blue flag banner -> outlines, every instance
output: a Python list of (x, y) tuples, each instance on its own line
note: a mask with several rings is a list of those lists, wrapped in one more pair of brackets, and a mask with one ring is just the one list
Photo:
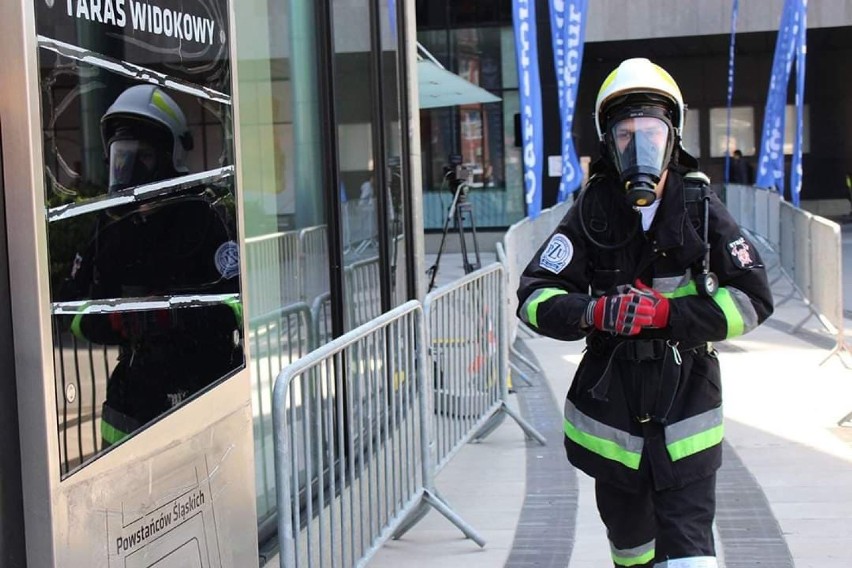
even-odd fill
[(731, 22), (731, 34), (729, 48), (728, 89), (727, 87), (727, 111), (726, 134), (726, 146), (724, 174), (724, 182), (726, 185), (729, 181), (730, 156), (732, 149), (730, 145), (732, 97), (733, 99), (734, 83), (735, 53), (736, 28), (738, 12), (739, 0), (734, 0), (732, 5)]
[(397, 39), (397, 31), (396, 8), (396, 0), (388, 0), (388, 17), (391, 35), (394, 41), (398, 40)]
[(573, 142), (572, 130), (576, 98), (582, 63), (588, 0), (549, 0), (552, 42), (558, 90), (562, 143), (562, 174), (557, 201), (562, 202), (582, 184), (582, 173)]
[(538, 61), (535, 9), (535, 0), (512, 0), (516, 57), (519, 82), (522, 139), (522, 147), (525, 201), (529, 218), (535, 218), (540, 214), (542, 205), (542, 189), (543, 151), (541, 90)]
[(803, 122), (805, 66), (806, 56), (807, 0), (799, 0), (799, 12), (796, 54), (796, 96), (795, 100), (796, 108), (796, 134), (794, 145), (791, 168), (791, 195), (793, 204), (798, 207), (800, 202), (800, 197), (802, 182), (802, 150)]
[(756, 185), (763, 187), (773, 187), (783, 195), (784, 191), (784, 155), (785, 113), (787, 90), (790, 72), (797, 42), (798, 23), (801, 16), (800, 4), (803, 0), (785, 0), (783, 12), (777, 38), (763, 125), (757, 175)]

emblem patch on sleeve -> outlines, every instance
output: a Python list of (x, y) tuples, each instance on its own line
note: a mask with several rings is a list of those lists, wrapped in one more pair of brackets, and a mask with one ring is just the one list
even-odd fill
[(540, 258), (540, 266), (545, 269), (558, 275), (570, 262), (573, 256), (573, 245), (567, 237), (561, 234), (556, 234), (550, 240)]
[(215, 264), (217, 269), (224, 279), (231, 279), (239, 274), (239, 249), (237, 243), (233, 241), (228, 241), (219, 246), (215, 254)]
[(734, 265), (742, 269), (750, 269), (755, 267), (755, 260), (751, 245), (746, 241), (744, 237), (741, 236), (736, 239), (728, 243), (727, 246), (732, 257)]

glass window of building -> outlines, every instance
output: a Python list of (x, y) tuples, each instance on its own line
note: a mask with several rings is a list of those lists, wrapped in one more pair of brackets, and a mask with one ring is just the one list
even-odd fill
[(698, 109), (689, 109), (687, 112), (682, 134), (683, 146), (692, 156), (698, 158), (701, 156), (700, 147), (700, 135), (701, 113)]
[(246, 246), (248, 343), (251, 355), (258, 520), (270, 519), (275, 509), (271, 405), (274, 380), (281, 369), (319, 345), (313, 329), (331, 331), (327, 311), (312, 309), (320, 299), (328, 299), (330, 261), (326, 220), (325, 181), (327, 177), (321, 158), (319, 96), (318, 92), (315, 5), (307, 0), (241, 0), (235, 4), (237, 26), (241, 164)]
[(345, 329), (351, 329), (381, 314), (381, 281), (379, 251), (379, 217), (376, 205), (377, 163), (373, 105), (378, 97), (375, 78), (377, 71), (372, 57), (371, 32), (371, 0), (333, 0), (332, 5), (333, 36), (332, 41), (334, 78), (334, 113), (337, 136), (338, 170), (341, 197), (340, 212), (344, 267), (344, 291)]
[(408, 266), (409, 256), (407, 252), (405, 214), (410, 196), (408, 192), (408, 164), (405, 158), (408, 146), (404, 133), (409, 129), (402, 129), (407, 110), (403, 82), (403, 60), (405, 55), (399, 35), (399, 20), (400, 8), (398, 0), (388, 0), (380, 3), (380, 50), (382, 97), (382, 113), (384, 166), (383, 171), (384, 201), (376, 200), (383, 213), (379, 214), (387, 220), (386, 229), (387, 255), (389, 268), (391, 308), (401, 304), (411, 298)]
[(746, 156), (752, 156), (756, 153), (755, 136), (754, 111), (753, 107), (732, 107), (730, 117), (730, 141), (728, 137), (727, 123), (728, 117), (728, 107), (716, 107), (709, 110), (710, 157), (714, 158), (723, 157), (728, 153), (732, 153), (738, 149)]
[[(275, 491), (274, 486), (271, 405), (274, 380), (282, 368), (347, 330), (364, 323), (410, 297), (408, 245), (405, 240), (408, 196), (408, 180), (405, 102), (402, 43), (398, 36), (398, 3), (384, 0), (336, 0), (322, 4), (307, 0), (242, 0), (235, 4), (238, 36), (241, 170), (243, 175), (250, 354), (254, 401), (257, 504), (262, 539), (274, 532)], [(331, 53), (321, 49), (328, 40)]]
[(373, 0), (332, 0), (332, 35), (334, 106), (340, 200), (340, 232), (342, 241), (344, 329), (352, 329), (378, 316), (386, 309), (408, 298), (408, 258), (404, 234), (405, 205), (408, 200), (404, 148), (408, 143), (403, 138), (404, 102), (400, 70), (403, 58), (398, 32), (398, 5), (396, 1), (380, 2)]
[(449, 70), (501, 98), (500, 102), (469, 104), (421, 111), (421, 144), (424, 154), (424, 225), (426, 229), (441, 229), (453, 195), (448, 190), (445, 176), (451, 156), (461, 156), (462, 165), (473, 174), (467, 198), (472, 205), (477, 227), (506, 227), (524, 216), (520, 178), (520, 152), (514, 146), (514, 117), (518, 110), (517, 79), (512, 28), (503, 26), (419, 32), (419, 40)]

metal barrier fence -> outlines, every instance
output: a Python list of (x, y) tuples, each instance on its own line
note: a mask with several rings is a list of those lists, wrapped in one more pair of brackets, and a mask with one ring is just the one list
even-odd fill
[(427, 507), (434, 507), (470, 538), (482, 545), (482, 539), (444, 503), (434, 490), (434, 464), (430, 447), (431, 415), (429, 399), (425, 333), (422, 308), (417, 301), (410, 301), (319, 348), (283, 370), (276, 381), (273, 399), (280, 566), (364, 566), (385, 540), (412, 517), (420, 518)]
[(370, 248), (375, 249), (378, 244), (378, 233), (377, 214), (374, 200), (362, 201), (349, 201), (342, 204), (342, 211), (344, 231), (344, 252), (348, 253), (353, 252), (360, 254)]
[(793, 328), (799, 330), (812, 316), (816, 316), (821, 323), (835, 338), (836, 344), (824, 362), (833, 355), (844, 351), (849, 353), (851, 348), (845, 343), (843, 301), (842, 266), (842, 243), (840, 226), (836, 223), (797, 208), (782, 200), (776, 192), (750, 186), (738, 185), (728, 185), (725, 192), (727, 207), (742, 228), (761, 240), (778, 254), (778, 268), (793, 284), (793, 293), (775, 304), (781, 305), (798, 293), (810, 310), (809, 315)]
[[(389, 537), (400, 537), (435, 507), (481, 547), (483, 539), (448, 508), (434, 487), (434, 477), (469, 440), (485, 438), (509, 414), (529, 437), (544, 445), (546, 439), (508, 407), (507, 371), (508, 345), (504, 268), (495, 262), (429, 294), (423, 309), (416, 300), (378, 317), (313, 352), (283, 370), (276, 383), (273, 405), (278, 522), (282, 566), (363, 565)], [(319, 297), (311, 310), (316, 321), (327, 302)]]
[(280, 370), (310, 352), (316, 346), (311, 309), (303, 302), (299, 302), (250, 320), (248, 341), (251, 347), (251, 372), (253, 396), (253, 406), (256, 417), (254, 421), (254, 432), (258, 520), (263, 532), (268, 533), (274, 530), (275, 498), (274, 471), (274, 446), (272, 436), (272, 396), (275, 378)]
[(102, 449), (102, 441), (99, 426), (108, 378), (118, 359), (118, 347), (98, 345), (79, 339), (70, 333), (54, 328), (54, 368), (56, 372), (56, 395), (59, 430), (60, 469), (63, 474), (68, 473)]
[(304, 299), (303, 273), (300, 260), (301, 241), (299, 232), (295, 231), (275, 233), (246, 239), (246, 265), (251, 271), (251, 277), (247, 279), (249, 296), (252, 300), (252, 312), (260, 314), (265, 314), (280, 306), (299, 301)]
[[(261, 315), (250, 318), (247, 341), (252, 346), (251, 378), (253, 393), (257, 502), (259, 533), (262, 541), (275, 533), (276, 527), (276, 510), (274, 471), (274, 445), (272, 439), (272, 390), (275, 378), (280, 370), (331, 339), (331, 303), (328, 288), (327, 231), (325, 226), (314, 226), (297, 231), (281, 232), (247, 239), (247, 279), (251, 313)], [(345, 268), (347, 317), (346, 324), (350, 329), (381, 314), (378, 257), (354, 262)], [(306, 471), (300, 471), (300, 483), (308, 479)]]
[(326, 226), (323, 225), (302, 229), (299, 234), (300, 251), (299, 249), (300, 273), (302, 277), (302, 289), (303, 293), (302, 300), (311, 303), (313, 299), (307, 297), (307, 293), (314, 294), (321, 290), (324, 291), (328, 289), (329, 273), (328, 247)]
[(461, 448), (472, 439), (482, 439), (501, 423), (506, 414), (512, 417), (529, 437), (544, 445), (546, 439), (508, 407), (507, 365), (508, 355), (508, 335), (506, 331), (506, 312), (504, 268), (496, 263), (471, 273), (460, 279), (429, 294), (424, 303), (430, 348), (435, 422), (434, 441), (437, 453), (437, 470), (442, 469)]
[(350, 329), (361, 325), (377, 317), (382, 313), (381, 304), (381, 298), (379, 257), (371, 257), (353, 263), (344, 267), (344, 280), (347, 299), (347, 328)]
[(522, 355), (513, 345), (519, 329), (526, 330), (530, 335), (534, 333), (525, 326), (521, 326), (519, 320), (515, 316), (518, 306), (516, 291), (519, 285), (520, 276), (532, 257), (548, 236), (553, 232), (572, 205), (575, 196), (571, 195), (568, 200), (543, 211), (536, 219), (525, 218), (511, 226), (504, 236), (502, 243), (497, 243), (497, 260), (503, 265), (506, 272), (506, 286), (508, 302), (507, 310), (508, 316), (507, 332), (509, 351), (512, 356), (509, 360), (509, 365), (517, 377), (527, 384), (531, 384), (524, 372), (511, 358), (520, 361), (537, 373), (542, 372), (536, 364)]
[(512, 316), (509, 323), (509, 337), (510, 345), (514, 342), (520, 322), (514, 316), (518, 306), (516, 294), (520, 276), (533, 255), (555, 229), (573, 203), (573, 195), (567, 201), (545, 210), (534, 220), (527, 217), (511, 226), (504, 236), (502, 245), (505, 258), (505, 267), (507, 275), (507, 289), (509, 300), (509, 312)]

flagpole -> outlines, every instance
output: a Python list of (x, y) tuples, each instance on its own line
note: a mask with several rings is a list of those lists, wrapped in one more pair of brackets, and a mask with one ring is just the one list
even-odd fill
[(729, 49), (728, 85), (727, 90), (727, 112), (726, 135), (726, 145), (724, 175), (724, 183), (726, 187), (729, 182), (729, 172), (731, 149), (731, 125), (732, 103), (734, 84), (735, 52), (735, 44), (738, 10), (739, 0), (733, 0), (731, 16), (731, 33)]

